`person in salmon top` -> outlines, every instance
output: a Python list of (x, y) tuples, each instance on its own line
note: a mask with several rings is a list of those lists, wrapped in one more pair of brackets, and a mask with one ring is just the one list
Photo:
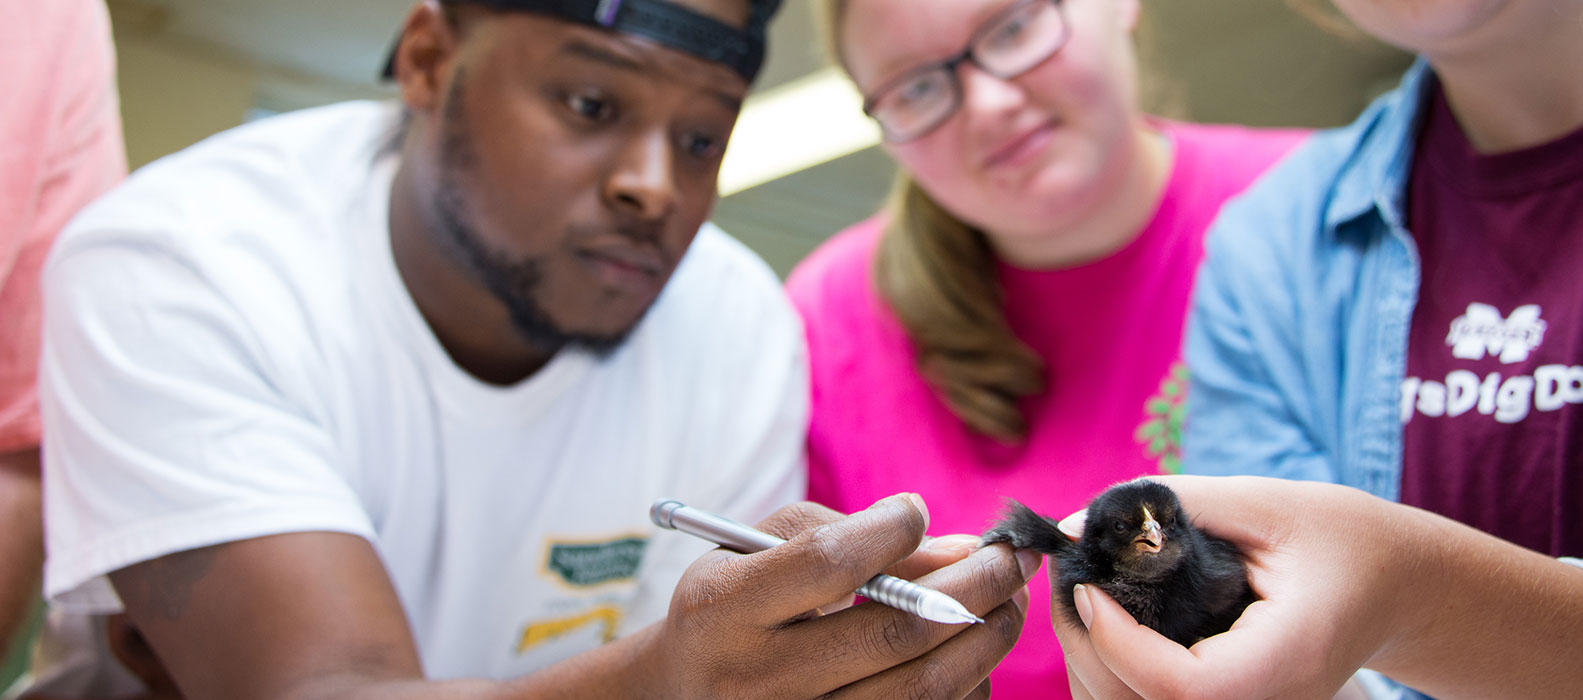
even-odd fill
[(115, 81), (115, 60), (107, 10), (99, 0), (56, 0), (46, 3), (0, 0), (0, 62), (7, 72), (5, 100), (0, 100), (0, 660), (24, 621), (38, 593), (43, 556), (39, 462), (41, 431), (36, 385), (41, 317), (40, 274), (53, 240), (78, 210), (124, 177), (127, 169)]

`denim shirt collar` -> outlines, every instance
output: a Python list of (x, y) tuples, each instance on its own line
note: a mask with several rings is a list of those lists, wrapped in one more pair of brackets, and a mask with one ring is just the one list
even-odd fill
[(1388, 229), (1404, 229), (1406, 190), (1416, 143), (1416, 132), (1427, 102), (1426, 93), (1434, 78), (1426, 62), (1420, 57), (1405, 74), (1399, 88), (1381, 100), (1372, 121), (1362, 125), (1355, 157), (1340, 171), (1334, 193), (1325, 214), (1325, 230), (1336, 231), (1341, 225), (1376, 210), (1388, 225)]

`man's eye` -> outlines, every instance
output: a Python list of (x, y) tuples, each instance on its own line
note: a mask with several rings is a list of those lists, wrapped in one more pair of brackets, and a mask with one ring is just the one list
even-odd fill
[(595, 97), (573, 94), (566, 97), (566, 104), (573, 112), (586, 119), (594, 121), (603, 121), (612, 118), (614, 113), (614, 107), (609, 101)]
[(705, 160), (713, 160), (723, 155), (725, 140), (705, 134), (692, 134), (686, 138), (684, 145), (688, 153), (697, 158)]

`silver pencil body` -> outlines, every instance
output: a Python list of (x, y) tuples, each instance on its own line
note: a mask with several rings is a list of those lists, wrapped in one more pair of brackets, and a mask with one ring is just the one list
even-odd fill
[[(782, 544), (785, 540), (725, 517), (685, 505), (672, 499), (659, 499), (651, 508), (651, 519), (659, 527), (681, 531), (745, 554), (761, 551)], [(911, 613), (932, 621), (948, 624), (981, 623), (982, 619), (972, 614), (962, 604), (946, 594), (894, 576), (879, 574), (869, 580), (855, 592), (871, 600)]]

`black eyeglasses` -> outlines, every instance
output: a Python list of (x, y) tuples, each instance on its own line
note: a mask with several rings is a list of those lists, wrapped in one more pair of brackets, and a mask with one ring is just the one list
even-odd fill
[(1002, 79), (1013, 78), (1033, 68), (1057, 53), (1069, 39), (1069, 28), (1061, 9), (1061, 0), (1020, 0), (976, 29), (962, 52), (946, 60), (917, 67), (887, 82), (865, 100), (864, 111), (879, 123), (887, 141), (899, 143), (916, 139), (935, 129), (952, 116), (962, 103), (963, 91), (957, 68), (968, 60), (988, 73)]

